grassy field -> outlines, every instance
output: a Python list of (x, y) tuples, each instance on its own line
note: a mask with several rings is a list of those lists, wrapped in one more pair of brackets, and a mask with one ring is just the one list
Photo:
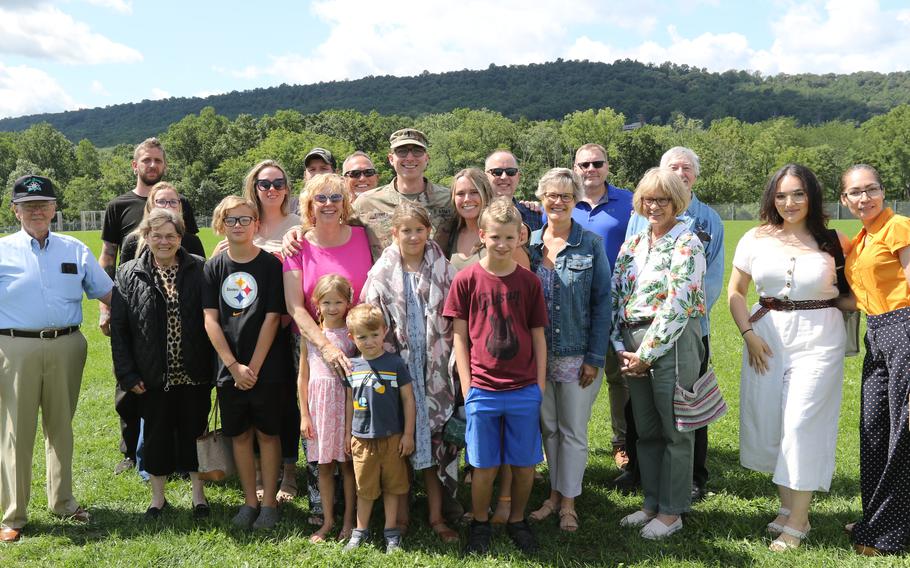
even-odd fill
[[(344, 556), (338, 544), (311, 545), (306, 538), (313, 530), (305, 523), (307, 508), (305, 498), (283, 507), (281, 524), (273, 533), (253, 534), (232, 530), (229, 520), (242, 498), (235, 482), (208, 488), (214, 515), (209, 521), (195, 525), (190, 516), (189, 482), (180, 480), (168, 483), (168, 500), (174, 507), (159, 524), (146, 524), (143, 517), (150, 491), (134, 472), (114, 477), (113, 468), (118, 461), (118, 422), (114, 409), (109, 342), (96, 330), (97, 303), (85, 302), (85, 331), (90, 344), (79, 409), (75, 419), (76, 447), (75, 471), (76, 495), (93, 514), (93, 522), (87, 527), (62, 523), (47, 513), (44, 492), (44, 452), (36, 445), (30, 519), (25, 538), (15, 545), (0, 546), (0, 566), (265, 566), (306, 564), (320, 566), (494, 566), (517, 565), (548, 566), (616, 565), (633, 566), (889, 566), (907, 565), (907, 559), (890, 558), (869, 560), (856, 557), (842, 531), (843, 524), (856, 519), (860, 511), (859, 488), (858, 435), (860, 358), (848, 359), (837, 451), (837, 466), (830, 493), (818, 496), (813, 508), (812, 531), (804, 547), (781, 556), (768, 552), (764, 527), (778, 507), (770, 477), (745, 470), (738, 464), (738, 382), (742, 342), (722, 298), (712, 314), (714, 362), (731, 412), (710, 430), (710, 497), (694, 507), (683, 531), (660, 544), (643, 540), (633, 531), (618, 527), (619, 518), (640, 506), (640, 496), (625, 496), (608, 488), (617, 473), (610, 454), (609, 408), (606, 387), (602, 389), (590, 426), (592, 451), (583, 494), (576, 502), (582, 528), (575, 534), (562, 534), (552, 517), (536, 528), (543, 548), (538, 557), (526, 558), (517, 553), (502, 530), (494, 538), (494, 552), (491, 558), (463, 560), (456, 545), (441, 545), (424, 522), (427, 507), (420, 496), (413, 508), (412, 533), (404, 540), (405, 553), (388, 558), (372, 547)], [(752, 222), (727, 222), (726, 262), (728, 269), (736, 243)], [(531, 503), (535, 508), (549, 491), (545, 482), (536, 483)], [(100, 246), (98, 233), (77, 234), (97, 252)], [(859, 229), (856, 222), (838, 222), (834, 225), (851, 235)], [(209, 250), (215, 239), (208, 231), (202, 237)], [(460, 498), (467, 504), (468, 491), (460, 491)]]

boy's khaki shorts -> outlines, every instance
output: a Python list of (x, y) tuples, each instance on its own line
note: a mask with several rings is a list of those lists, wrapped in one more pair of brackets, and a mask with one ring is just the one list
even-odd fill
[(399, 445), (401, 434), (396, 434), (384, 438), (374, 439), (363, 439), (352, 437), (351, 446), (357, 494), (361, 499), (376, 500), (383, 492), (394, 495), (406, 494), (409, 490), (409, 483), (407, 466), (404, 458), (399, 455)]

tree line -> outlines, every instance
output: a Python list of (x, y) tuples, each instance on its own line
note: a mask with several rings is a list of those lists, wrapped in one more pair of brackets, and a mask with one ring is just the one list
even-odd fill
[(466, 70), (406, 77), (372, 76), (356, 80), (326, 82), (309, 85), (287, 85), (214, 95), (206, 98), (173, 98), (97, 108), (0, 120), (0, 131), (21, 131), (40, 122), (48, 122), (73, 141), (85, 138), (102, 147), (145, 138), (163, 131), (188, 114), (197, 114), (208, 105), (232, 121), (244, 113), (259, 116), (287, 109), (310, 115), (329, 109), (351, 109), (364, 113), (416, 116), (449, 112), (458, 108), (487, 108), (515, 121), (524, 118), (534, 121), (557, 120), (578, 109), (610, 107), (630, 120), (670, 126), (678, 112), (707, 124), (728, 116), (752, 123), (782, 116), (794, 117), (799, 124), (818, 124), (833, 120), (865, 121), (900, 104), (910, 104), (910, 72), (876, 73), (779, 75), (767, 77), (744, 71), (709, 72), (705, 69), (668, 63), (658, 65), (622, 60), (611, 63), (560, 60), (543, 64), (491, 66), (483, 70)]
[[(613, 184), (631, 189), (648, 168), (657, 165), (664, 150), (677, 145), (691, 147), (701, 158), (701, 175), (695, 189), (704, 202), (757, 202), (769, 172), (788, 162), (799, 162), (813, 169), (825, 187), (827, 201), (837, 199), (840, 172), (853, 163), (866, 162), (880, 169), (889, 199), (910, 199), (910, 105), (902, 105), (864, 122), (837, 120), (806, 126), (789, 116), (752, 123), (729, 117), (706, 122), (677, 113), (666, 125), (649, 124), (637, 129), (623, 129), (629, 118), (611, 108), (575, 111), (557, 120), (511, 119), (496, 111), (463, 108), (412, 118), (400, 115), (334, 109), (310, 115), (283, 109), (257, 118), (245, 113), (231, 119), (208, 107), (174, 122), (158, 134), (166, 148), (168, 163), (167, 179), (186, 195), (200, 214), (210, 212), (225, 195), (240, 192), (245, 172), (260, 159), (273, 158), (284, 164), (294, 183), (303, 179), (305, 154), (315, 146), (330, 149), (340, 161), (355, 149), (367, 152), (379, 168), (382, 184), (390, 180), (393, 173), (386, 160), (389, 133), (410, 125), (426, 133), (430, 142), (430, 160), (426, 175), (434, 182), (447, 184), (460, 168), (482, 166), (485, 156), (495, 149), (507, 148), (517, 155), (523, 174), (519, 191), (522, 196), (532, 197), (537, 180), (548, 168), (571, 165), (575, 149), (587, 142), (598, 142), (608, 149)], [(67, 219), (76, 219), (81, 210), (102, 210), (110, 199), (135, 187), (135, 178), (130, 166), (134, 145), (142, 139), (101, 149), (85, 138), (74, 143), (49, 123), (38, 123), (21, 132), (0, 132), (0, 180), (4, 180), (4, 206), (0, 208), (0, 226), (17, 224), (7, 205), (14, 179), (29, 172), (53, 178), (61, 192), (59, 208)]]

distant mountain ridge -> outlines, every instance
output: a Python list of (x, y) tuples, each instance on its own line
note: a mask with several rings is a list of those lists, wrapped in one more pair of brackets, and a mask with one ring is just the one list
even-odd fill
[(777, 116), (792, 116), (802, 123), (815, 124), (837, 119), (862, 121), (910, 101), (910, 72), (878, 73), (779, 75), (765, 78), (745, 71), (709, 72), (703, 69), (668, 63), (655, 65), (626, 60), (607, 63), (558, 60), (550, 63), (506, 66), (491, 65), (485, 70), (468, 70), (404, 77), (383, 76), (305, 85), (283, 85), (198, 98), (178, 98), (113, 105), (107, 107), (0, 119), (0, 131), (19, 131), (39, 122), (48, 122), (74, 142), (86, 137), (99, 147), (134, 142), (165, 131), (171, 123), (211, 105), (217, 113), (232, 119), (241, 113), (259, 116), (287, 108), (306, 114), (332, 109), (349, 109), (410, 116), (449, 111), (455, 108), (487, 108), (513, 119), (522, 118), (533, 120), (558, 119), (576, 110), (609, 107), (624, 114), (629, 122), (640, 120), (657, 124), (669, 122), (675, 113), (707, 122), (729, 116), (753, 123)]

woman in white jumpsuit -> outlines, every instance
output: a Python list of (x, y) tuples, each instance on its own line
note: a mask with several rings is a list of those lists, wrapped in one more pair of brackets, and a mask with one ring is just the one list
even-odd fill
[[(779, 514), (767, 527), (777, 537), (769, 547), (777, 552), (797, 547), (809, 531), (808, 509), (814, 491), (828, 491), (833, 472), (843, 377), (845, 333), (835, 269), (834, 250), (848, 245), (847, 237), (826, 229), (821, 188), (813, 172), (802, 166), (790, 164), (777, 171), (770, 179), (762, 198), (761, 225), (747, 232), (737, 245), (728, 291), (731, 312), (744, 340), (740, 398), (740, 459), (743, 467), (772, 474), (781, 502)], [(760, 300), (749, 312), (745, 299), (750, 281), (754, 281)]]

